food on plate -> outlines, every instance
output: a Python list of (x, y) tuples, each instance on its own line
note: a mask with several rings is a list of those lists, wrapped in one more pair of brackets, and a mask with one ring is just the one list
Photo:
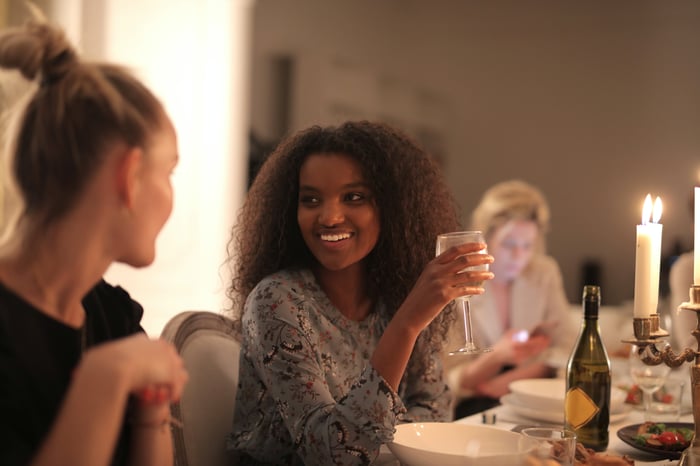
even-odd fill
[[(625, 404), (637, 405), (641, 406), (643, 403), (642, 392), (637, 384), (633, 384), (629, 385), (624, 385), (618, 386), (627, 393), (625, 400)], [(667, 403), (671, 403), (673, 400), (673, 395), (667, 392), (663, 386), (662, 388), (653, 393), (653, 397), (656, 402)]]
[[(598, 453), (591, 449), (587, 448), (582, 443), (577, 443), (575, 454), (575, 466), (634, 466), (634, 461), (629, 457), (603, 453)], [(559, 466), (560, 462), (555, 459), (561, 452), (554, 451), (552, 453), (555, 458), (543, 459), (539, 459), (529, 455), (525, 460), (524, 466)]]
[(687, 448), (693, 440), (694, 432), (692, 429), (683, 427), (669, 427), (663, 423), (645, 422), (638, 427), (637, 434), (632, 438), (638, 445), (656, 448), (671, 451), (681, 451)]
[(594, 450), (587, 448), (582, 444), (578, 443), (576, 447), (575, 460), (575, 466), (634, 466), (634, 461), (629, 457), (603, 453), (596, 453)]
[(643, 401), (642, 398), (642, 392), (640, 388), (635, 384), (630, 385), (620, 385), (619, 387), (627, 393), (625, 400), (625, 404), (637, 405), (641, 405)]

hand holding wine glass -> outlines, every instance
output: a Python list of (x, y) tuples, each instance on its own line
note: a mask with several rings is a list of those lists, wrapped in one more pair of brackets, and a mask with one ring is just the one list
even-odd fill
[[(630, 352), (629, 360), (630, 374), (635, 384), (641, 389), (643, 397), (643, 404), (645, 415), (645, 421), (650, 421), (650, 412), (649, 408), (654, 394), (657, 391), (663, 386), (670, 371), (670, 367), (665, 364), (653, 365), (648, 365), (643, 362), (639, 354), (639, 347), (633, 345)], [(649, 351), (647, 347), (644, 351)]]
[[(461, 347), (454, 349), (449, 352), (450, 355), (459, 354), (474, 354), (492, 351), (492, 348), (478, 348), (473, 339), (470, 311), (469, 295), (465, 295), (457, 299), (462, 307), (463, 314), (461, 323), (463, 326), (465, 339), (464, 343)], [(462, 231), (438, 235), (436, 246), (436, 257), (452, 247), (467, 243), (485, 243), (483, 235), (480, 231)], [(470, 271), (488, 271), (488, 264), (484, 263), (466, 267), (459, 273), (464, 275), (464, 285), (473, 286), (481, 286), (483, 281), (469, 281), (469, 275)], [(487, 251), (483, 248), (479, 253), (485, 254)]]

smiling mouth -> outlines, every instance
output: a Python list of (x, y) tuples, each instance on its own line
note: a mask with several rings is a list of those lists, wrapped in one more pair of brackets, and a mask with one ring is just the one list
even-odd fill
[(321, 234), (320, 236), (321, 240), (329, 242), (336, 242), (341, 241), (347, 239), (348, 239), (353, 235), (350, 233), (343, 233), (341, 234)]

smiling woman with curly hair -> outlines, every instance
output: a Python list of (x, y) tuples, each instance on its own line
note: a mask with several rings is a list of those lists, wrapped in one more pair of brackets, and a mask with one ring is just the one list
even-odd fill
[(252, 185), (232, 237), (234, 279), (230, 289), (234, 318), (242, 340), (240, 384), (229, 446), (244, 464), (369, 464), (377, 455), (381, 444), (391, 440), (396, 422), (449, 419), (450, 395), (443, 380), (440, 352), (452, 317), (450, 312), (442, 312), (454, 298), (467, 292), (482, 293), (483, 289), (466, 283), (492, 278), (491, 272), (460, 272), (465, 266), (491, 262), (491, 256), (476, 253), (486, 245), (472, 244), (456, 247), (435, 258), (436, 235), (459, 229), (456, 205), (433, 159), (404, 134), (384, 124), (354, 121), (338, 127), (311, 127), (285, 140), (266, 161)]

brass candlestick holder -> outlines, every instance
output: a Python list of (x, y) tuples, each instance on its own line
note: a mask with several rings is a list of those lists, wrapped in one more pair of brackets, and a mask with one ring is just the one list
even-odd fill
[(697, 349), (686, 348), (677, 354), (667, 345), (660, 351), (656, 346), (657, 342), (668, 337), (669, 333), (659, 327), (659, 314), (653, 314), (648, 318), (634, 318), (633, 322), (635, 339), (625, 342), (637, 345), (640, 358), (646, 365), (658, 365), (662, 363), (670, 367), (678, 367), (684, 363), (694, 361), (691, 370), (691, 385), (692, 405), (695, 435), (691, 444), (683, 453), (679, 462), (679, 466), (700, 466), (700, 440), (698, 419), (700, 421), (700, 285), (691, 285), (689, 292), (690, 301), (680, 305), (679, 309), (696, 313), (697, 323), (696, 328), (691, 331), (697, 342)]

